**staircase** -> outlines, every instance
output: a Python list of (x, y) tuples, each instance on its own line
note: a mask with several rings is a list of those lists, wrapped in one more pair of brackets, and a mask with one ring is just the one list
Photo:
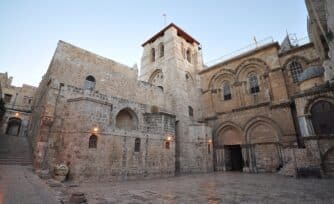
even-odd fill
[(26, 137), (22, 137), (9, 135), (5, 135), (1, 134), (0, 137), (0, 165), (31, 165), (32, 163), (31, 154), (31, 150), (29, 146), (28, 141)]

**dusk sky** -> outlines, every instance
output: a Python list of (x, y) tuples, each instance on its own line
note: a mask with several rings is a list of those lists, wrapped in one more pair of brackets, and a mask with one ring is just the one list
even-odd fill
[(0, 6), (0, 72), (7, 72), (14, 77), (13, 84), (19, 86), (24, 83), (37, 86), (47, 69), (57, 45), (58, 40), (62, 40), (87, 50), (127, 65), (132, 67), (136, 62), (140, 67), (140, 59), (142, 52), (141, 44), (150, 37), (164, 27), (163, 13), (167, 13), (167, 24), (173, 22), (199, 41), (202, 45), (204, 62), (208, 62), (253, 43), (253, 37), (259, 40), (269, 37), (273, 37), (275, 41), (281, 42), (286, 34), (286, 30), (290, 33), (295, 33), (300, 38), (307, 36), (307, 15), (304, 0), (236, 0), (232, 1), (222, 0), (203, 0), (199, 1), (189, 0), (151, 0), (131, 1), (127, 0), (117, 1), (110, 0), (106, 1), (64, 0), (51, 1), (45, 0), (36, 1), (30, 0), (2, 0)]

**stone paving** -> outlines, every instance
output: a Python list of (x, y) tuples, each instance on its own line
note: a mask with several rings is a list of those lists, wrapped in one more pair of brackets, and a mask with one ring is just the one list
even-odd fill
[(39, 179), (39, 177), (32, 172), (32, 166), (8, 165), (0, 165), (0, 204), (58, 204), (60, 203), (56, 198), (55, 194), (48, 186), (45, 182)]
[(175, 177), (164, 179), (145, 180), (121, 182), (92, 182), (80, 183), (78, 187), (69, 188), (69, 193), (74, 192), (84, 192), (89, 203), (98, 203), (102, 204), (117, 203), (181, 203), (208, 203), (212, 204), (219, 203), (298, 203), (334, 203), (334, 179), (299, 179), (281, 176), (276, 174), (253, 174), (231, 173), (216, 173), (214, 174), (203, 174)]

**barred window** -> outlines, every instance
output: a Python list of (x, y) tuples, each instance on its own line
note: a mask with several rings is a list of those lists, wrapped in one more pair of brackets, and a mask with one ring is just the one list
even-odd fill
[(91, 135), (89, 139), (89, 148), (97, 148), (97, 136), (95, 135)]
[(223, 84), (223, 92), (224, 100), (230, 100), (231, 98), (231, 91), (230, 84), (226, 82), (224, 83)]
[(302, 68), (301, 64), (295, 60), (291, 62), (289, 66), (290, 68), (291, 75), (294, 83), (297, 83), (298, 82), (298, 78), (303, 71)]
[(258, 78), (256, 74), (255, 73), (251, 73), (249, 76), (249, 81), (250, 93), (254, 94), (255, 93), (259, 92), (260, 91), (258, 82)]
[(141, 142), (140, 138), (136, 138), (135, 141), (135, 150), (134, 148), (135, 152), (140, 152), (140, 148)]

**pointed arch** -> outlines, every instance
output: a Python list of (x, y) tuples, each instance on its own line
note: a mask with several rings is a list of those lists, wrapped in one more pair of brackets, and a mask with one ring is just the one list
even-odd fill
[(264, 116), (256, 116), (249, 120), (246, 124), (244, 128), (245, 133), (246, 135), (246, 139), (247, 143), (253, 144), (258, 143), (275, 142), (279, 142), (279, 138), (283, 135), (283, 133), (281, 129), (277, 124), (276, 122), (269, 118)]
[(247, 77), (247, 76), (250, 72), (254, 72), (258, 74), (259, 75), (264, 75), (269, 73), (269, 67), (266, 62), (258, 58), (251, 58), (246, 60), (245, 60), (237, 66), (236, 71), (236, 77), (239, 82), (244, 81), (246, 81)]
[(243, 130), (236, 124), (232, 122), (228, 121), (229, 122), (225, 122), (218, 126), (214, 132), (214, 141), (215, 145), (238, 145), (245, 144), (245, 139), (243, 135)]

